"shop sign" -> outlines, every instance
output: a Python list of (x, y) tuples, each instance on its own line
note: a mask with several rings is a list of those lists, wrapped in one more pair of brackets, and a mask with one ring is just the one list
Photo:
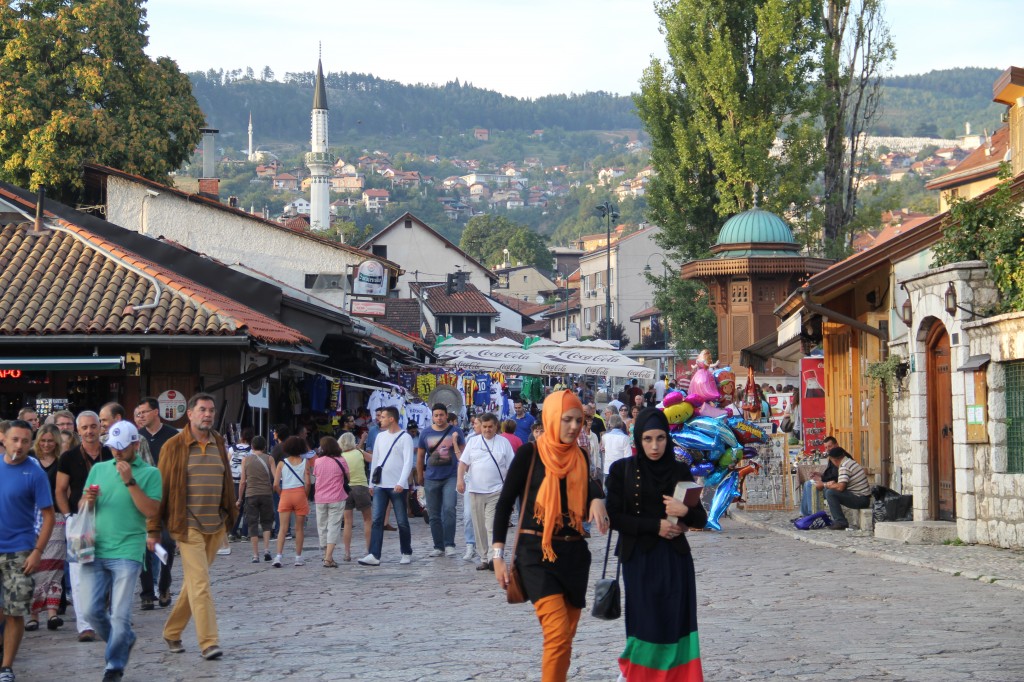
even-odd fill
[(185, 416), (187, 408), (187, 401), (184, 395), (178, 391), (173, 390), (169, 390), (160, 394), (157, 399), (159, 404), (160, 416), (163, 420), (172, 422), (180, 419)]
[(387, 296), (387, 271), (381, 262), (374, 260), (365, 260), (357, 269), (353, 284), (353, 294), (357, 295), (376, 296)]
[(0, 371), (0, 379), (18, 379), (22, 377), (22, 370), (18, 369), (4, 369)]
[(358, 315), (379, 316), (386, 316), (386, 303), (382, 302), (369, 301), (351, 300), (351, 312)]

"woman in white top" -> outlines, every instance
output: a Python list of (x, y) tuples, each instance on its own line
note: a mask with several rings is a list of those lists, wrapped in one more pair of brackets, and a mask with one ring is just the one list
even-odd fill
[(632, 441), (625, 432), (623, 421), (617, 413), (609, 417), (607, 421), (608, 430), (603, 434), (601, 444), (603, 455), (603, 469), (606, 476), (610, 471), (611, 466), (615, 461), (632, 456)]
[[(469, 439), (460, 458), (457, 474), (457, 492), (467, 494), (474, 530), (474, 536), (479, 546), (488, 548), (476, 570), (494, 570), (491, 561), (494, 518), (495, 510), (509, 466), (514, 456), (510, 442), (498, 434), (498, 418), (490, 412), (479, 417), (480, 434)], [(468, 485), (466, 481), (467, 471), (471, 473)]]
[(308, 449), (307, 443), (301, 438), (293, 436), (285, 440), (282, 446), (285, 457), (277, 465), (274, 480), (274, 489), (280, 496), (278, 510), (280, 517), (280, 529), (277, 541), (277, 554), (271, 566), (282, 567), (282, 558), (286, 536), (284, 529), (288, 528), (291, 513), (296, 513), (295, 544), (296, 550), (294, 566), (304, 566), (302, 551), (304, 539), (304, 522), (309, 513), (308, 493), (311, 483), (309, 461), (304, 456)]

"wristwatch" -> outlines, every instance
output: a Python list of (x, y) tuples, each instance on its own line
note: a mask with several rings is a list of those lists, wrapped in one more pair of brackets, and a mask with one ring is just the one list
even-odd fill
[(136, 486), (137, 484), (136, 479), (132, 478), (127, 482), (126, 481), (125, 486), (128, 487)]

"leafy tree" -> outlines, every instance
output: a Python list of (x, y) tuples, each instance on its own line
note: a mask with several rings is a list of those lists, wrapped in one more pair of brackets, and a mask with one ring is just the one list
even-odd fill
[(508, 249), (512, 264), (520, 262), (548, 271), (551, 266), (551, 255), (546, 246), (544, 238), (524, 225), (517, 223), (502, 215), (492, 214), (486, 214), (470, 218), (460, 239), (460, 248), (468, 254), (486, 265), (502, 262), (504, 257), (504, 250)]
[(999, 312), (1024, 310), (1024, 211), (1019, 190), (1014, 192), (1012, 173), (1008, 163), (1002, 163), (1000, 173), (1000, 182), (992, 195), (969, 199), (955, 198), (951, 204), (942, 239), (935, 247), (935, 265), (940, 266), (967, 260), (983, 260), (988, 263), (996, 286), (1000, 293)]
[(862, 153), (862, 134), (878, 115), (883, 72), (895, 57), (895, 48), (882, 14), (882, 0), (827, 0), (822, 3), (821, 25), (823, 34), (820, 83), (821, 93), (821, 112), (824, 123), (825, 161), (823, 171), (823, 195), (824, 211), (822, 235), (825, 253), (836, 258), (846, 255), (848, 228), (856, 212), (859, 181), (866, 167), (858, 163)]
[(630, 338), (626, 333), (623, 324), (612, 321), (609, 326), (608, 318), (602, 318), (597, 324), (593, 339), (604, 340), (619, 341), (619, 349), (625, 349), (629, 344)]
[(712, 352), (713, 356), (717, 356), (717, 318), (709, 303), (709, 293), (705, 285), (698, 281), (681, 279), (677, 277), (660, 278), (647, 275), (656, 285), (654, 304), (660, 311), (670, 311), (662, 316), (667, 324), (673, 346), (680, 357), (687, 357), (692, 353), (708, 347)]
[(32, 189), (44, 185), (61, 198), (71, 199), (82, 186), (81, 165), (88, 160), (97, 162), (166, 183), (168, 174), (188, 159), (199, 138), (204, 116), (191, 92), (191, 83), (170, 58), (150, 59), (143, 50), (148, 43), (143, 0), (26, 0), (0, 5), (0, 141), (0, 178)]

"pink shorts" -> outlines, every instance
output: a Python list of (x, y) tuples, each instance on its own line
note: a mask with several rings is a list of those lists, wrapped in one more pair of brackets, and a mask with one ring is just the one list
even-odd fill
[(310, 511), (308, 500), (303, 487), (286, 489), (281, 492), (278, 508), (278, 513), (289, 512), (293, 512), (297, 515), (302, 516), (308, 516)]

